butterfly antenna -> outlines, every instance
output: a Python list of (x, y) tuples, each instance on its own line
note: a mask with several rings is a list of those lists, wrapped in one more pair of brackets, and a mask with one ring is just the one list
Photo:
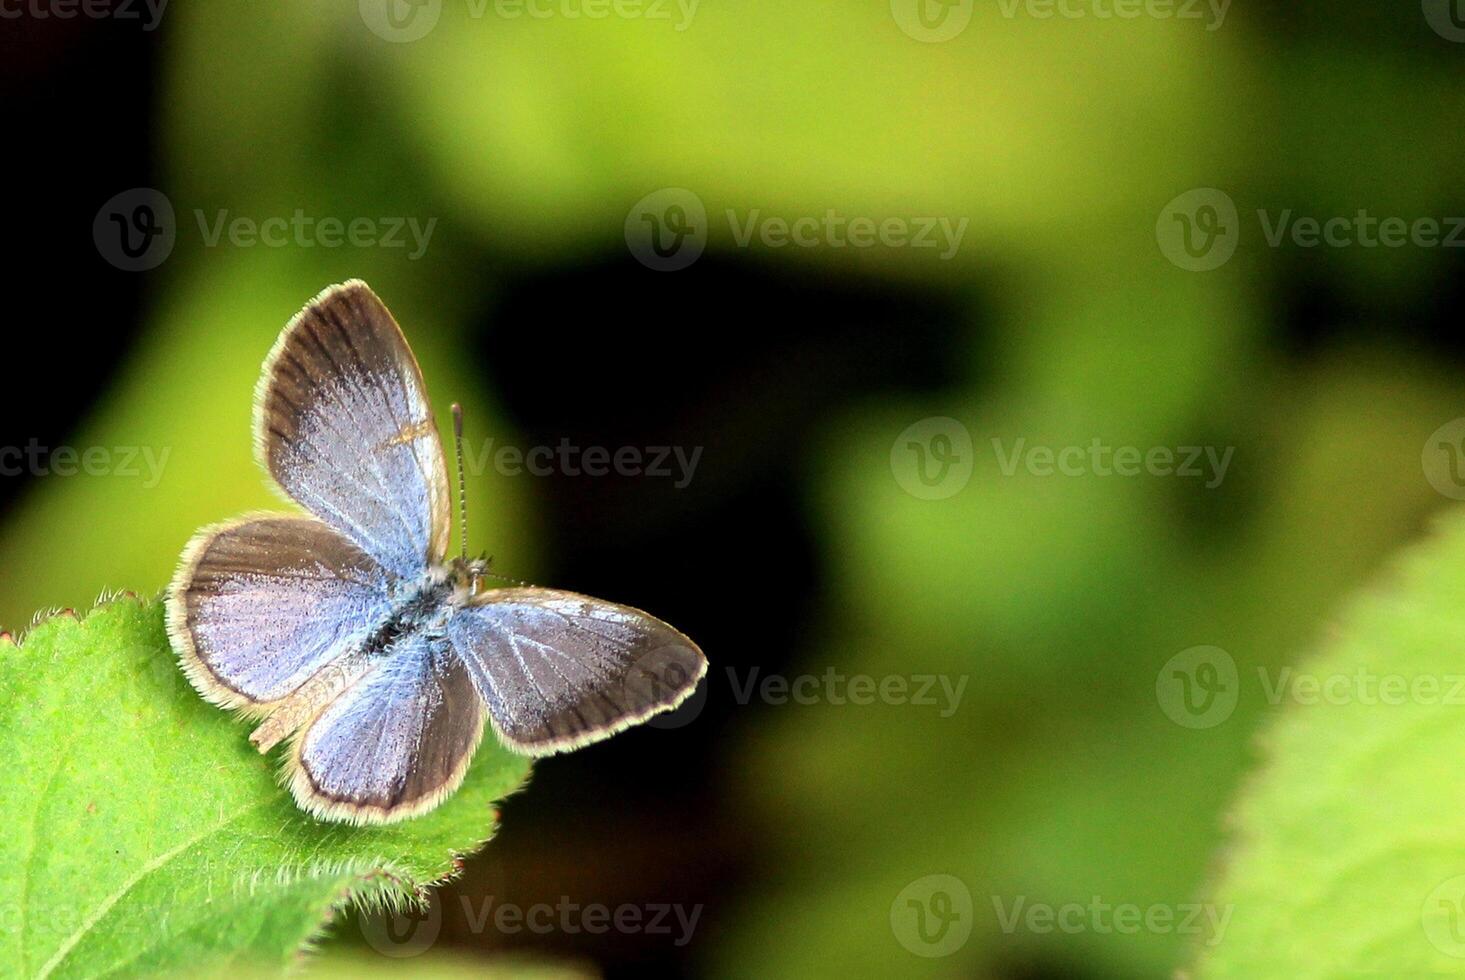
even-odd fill
[(463, 415), (461, 405), (455, 402), (451, 407), (457, 467), (459, 508), (460, 512), (461, 559), (466, 563), (468, 550), (467, 543), (467, 509), (465, 491), (466, 486), (462, 445), (463, 439)]
[(484, 558), (484, 567), (483, 576), (487, 578), (492, 578), (513, 583), (519, 586), (532, 588), (536, 587), (530, 583), (494, 572), (490, 570), (493, 560), (493, 556), (487, 554)]
[(509, 582), (522, 587), (534, 588), (535, 586), (531, 583), (508, 576), (486, 570), (483, 575), (502, 581)]

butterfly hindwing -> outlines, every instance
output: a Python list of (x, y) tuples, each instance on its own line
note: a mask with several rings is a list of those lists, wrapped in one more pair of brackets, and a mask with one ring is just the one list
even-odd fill
[(259, 460), (288, 495), (401, 578), (415, 578), (445, 555), (449, 542), (450, 503), (445, 456), (417, 362), (390, 312), (363, 282), (353, 280), (323, 291), (286, 326), (265, 364), (256, 397), (254, 431)]
[(260, 716), (291, 695), (323, 667), (356, 647), (367, 630), (388, 615), (388, 576), (374, 560), (326, 525), (307, 517), (266, 515), (249, 517), (200, 531), (186, 549), (166, 597), (170, 638), (193, 685), (210, 701)]
[(501, 741), (512, 750), (529, 755), (547, 755), (597, 741), (679, 704), (691, 693), (707, 668), (701, 649), (677, 630), (642, 611), (573, 593), (537, 588), (490, 589), (456, 611), (447, 627), (448, 637), (470, 673)]
[(443, 641), (414, 632), (397, 637), (387, 655), (376, 662), (367, 674), (324, 708), (296, 737), (287, 765), (292, 793), (301, 806), (320, 817), (357, 823), (386, 823), (429, 810), (460, 784), (484, 730), (484, 709), (464, 664)]

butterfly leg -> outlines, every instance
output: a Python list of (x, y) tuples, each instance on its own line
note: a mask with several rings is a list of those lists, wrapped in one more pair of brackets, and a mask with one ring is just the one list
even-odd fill
[(364, 652), (358, 651), (342, 657), (321, 669), (304, 684), (275, 708), (250, 736), (250, 741), (262, 755), (313, 719), (328, 705), (363, 676), (370, 669), (370, 659)]

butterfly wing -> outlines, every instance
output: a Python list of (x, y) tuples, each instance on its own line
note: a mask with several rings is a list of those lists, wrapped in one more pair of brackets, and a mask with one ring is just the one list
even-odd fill
[(328, 705), (304, 729), (293, 745), (287, 765), (292, 793), (300, 806), (320, 818), (355, 823), (388, 823), (428, 811), (460, 785), (484, 730), (484, 707), (464, 665), (444, 641), (415, 633), (397, 637), (387, 655), (375, 663), (367, 674)]
[(268, 714), (328, 664), (357, 648), (368, 631), (389, 613), (389, 575), (357, 546), (322, 523), (307, 517), (267, 515), (246, 518), (201, 530), (188, 545), (166, 595), (168, 632), (185, 672), (196, 689), (211, 702), (257, 715)]
[(466, 666), (501, 741), (511, 750), (530, 755), (548, 755), (597, 741), (679, 704), (692, 692), (707, 668), (704, 655), (688, 637), (645, 612), (573, 593), (534, 588), (491, 589), (455, 612), (446, 634)]
[(354, 280), (326, 289), (289, 322), (266, 360), (256, 395), (254, 429), (256, 452), (262, 464), (287, 494), (400, 578), (412, 578), (445, 555), (449, 544), (450, 504), (445, 456), (417, 362), (389, 311), (364, 283)]

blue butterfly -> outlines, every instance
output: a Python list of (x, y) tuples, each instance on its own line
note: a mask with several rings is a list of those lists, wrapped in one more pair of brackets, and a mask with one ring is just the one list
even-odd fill
[(418, 364), (392, 314), (365, 284), (355, 280), (324, 290), (288, 323), (265, 362), (255, 397), (254, 438), (257, 458), (284, 492), (311, 515), (253, 514), (199, 531), (186, 546), (166, 597), (168, 633), (187, 678), (206, 700), (262, 721), (249, 738), (262, 753), (289, 738), (284, 774), (297, 804), (320, 819), (360, 824), (393, 822), (431, 810), (460, 785), (488, 721), (505, 748), (533, 757), (572, 750), (678, 706), (707, 670), (704, 655), (688, 637), (645, 612), (576, 594), (532, 587), (484, 588), (485, 560), (449, 557), (450, 507), (446, 459)]

